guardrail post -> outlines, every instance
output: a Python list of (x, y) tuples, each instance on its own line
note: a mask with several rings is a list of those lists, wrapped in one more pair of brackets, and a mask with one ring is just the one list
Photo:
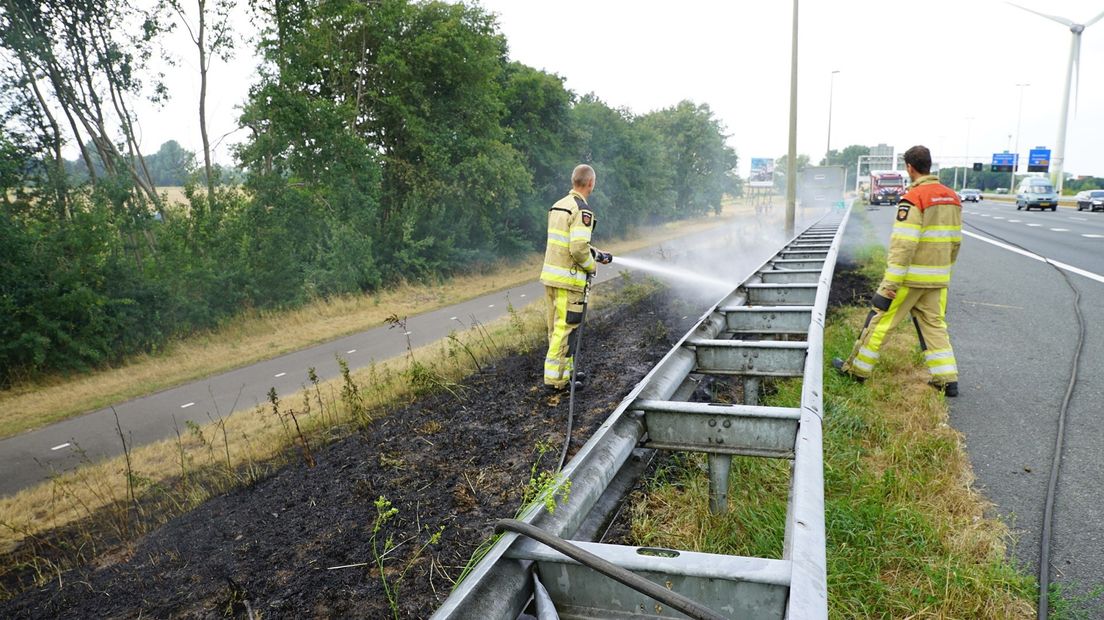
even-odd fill
[(727, 513), (728, 501), (729, 476), (731, 463), (731, 455), (709, 453), (708, 458), (710, 496), (710, 513), (719, 515)]

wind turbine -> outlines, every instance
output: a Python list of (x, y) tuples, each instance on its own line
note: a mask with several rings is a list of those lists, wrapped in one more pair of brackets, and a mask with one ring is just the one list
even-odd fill
[(1069, 61), (1066, 74), (1066, 83), (1063, 96), (1058, 134), (1052, 160), (1052, 176), (1057, 192), (1061, 194), (1064, 179), (1063, 174), (1064, 153), (1071, 87), (1074, 74), (1074, 65), (1077, 64), (1077, 75), (1079, 84), (1080, 54), (1081, 36), (1084, 30), (1104, 17), (1104, 11), (1083, 24), (1078, 24), (1069, 19), (1039, 12), (1011, 2), (1006, 3), (1068, 27), (1072, 35), (1071, 39)]

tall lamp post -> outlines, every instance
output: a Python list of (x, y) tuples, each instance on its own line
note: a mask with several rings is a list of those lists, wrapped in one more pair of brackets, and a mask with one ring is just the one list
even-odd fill
[(796, 160), (797, 102), (798, 27), (798, 0), (793, 0), (791, 58), (790, 103), (788, 150), (786, 177), (786, 200), (785, 231), (787, 236), (793, 236), (795, 228), (796, 194)]
[(832, 109), (834, 85), (834, 79), (836, 74), (841, 72), (838, 70), (833, 70), (831, 74), (828, 118), (827, 141), (827, 145), (825, 159), (825, 166), (830, 164), (831, 125), (832, 123)]
[(1024, 88), (1031, 85), (1028, 83), (1019, 83), (1015, 85), (1020, 89), (1019, 105), (1018, 108), (1017, 125), (1015, 137), (1015, 150), (1013, 154), (1013, 166), (1010, 181), (1009, 193), (1015, 193), (1015, 183), (1014, 179), (1018, 165), (1018, 156), (1019, 154), (1018, 145), (1020, 134)]

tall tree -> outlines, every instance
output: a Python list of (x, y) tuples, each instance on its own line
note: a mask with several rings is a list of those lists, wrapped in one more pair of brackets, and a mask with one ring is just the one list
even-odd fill
[(734, 192), (736, 176), (734, 170), (739, 162), (735, 151), (725, 143), (724, 129), (707, 104), (696, 105), (689, 101), (683, 101), (674, 107), (654, 112), (643, 117), (642, 122), (662, 135), (664, 149), (671, 169), (678, 211), (684, 215), (703, 214), (711, 210), (720, 213), (722, 195)]
[(195, 0), (195, 27), (193, 27), (181, 0), (168, 0), (169, 4), (179, 17), (179, 21), (183, 24), (197, 50), (199, 62), (200, 90), (198, 105), (199, 126), (202, 141), (204, 168), (207, 191), (208, 208), (213, 209), (215, 196), (215, 171), (212, 164), (210, 140), (208, 136), (206, 107), (208, 76), (212, 57), (220, 58), (225, 61), (233, 57), (234, 43), (230, 21), (230, 13), (236, 4), (231, 0)]

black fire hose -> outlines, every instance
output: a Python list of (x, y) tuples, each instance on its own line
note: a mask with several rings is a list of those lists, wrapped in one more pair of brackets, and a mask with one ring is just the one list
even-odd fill
[(571, 441), (571, 436), (573, 428), (573, 417), (576, 380), (576, 370), (578, 366), (579, 352), (581, 348), (583, 329), (585, 322), (588, 305), (589, 294), (593, 277), (592, 273), (587, 275), (586, 284), (584, 288), (582, 304), (582, 311), (579, 325), (576, 329), (575, 338), (576, 346), (572, 356), (573, 361), (571, 374), (569, 382), (569, 405), (566, 432), (558, 464), (556, 471), (562, 470)]
[(528, 537), (608, 577), (696, 620), (726, 620), (726, 617), (684, 596), (607, 561), (537, 527), (514, 519), (503, 519), (496, 522), (495, 532), (511, 531)]
[[(1080, 307), (1080, 292), (1065, 272), (1045, 257), (1039, 256), (1047, 264), (1056, 270), (1074, 295), (1073, 306), (1077, 320), (1078, 338), (1071, 365), (1070, 378), (1058, 413), (1056, 438), (1047, 487), (1040, 543), (1040, 553), (1038, 571), (1039, 593), (1037, 612), (1038, 620), (1047, 620), (1049, 613), (1049, 595), (1050, 577), (1049, 568), (1053, 515), (1058, 481), (1064, 455), (1064, 443), (1066, 432), (1066, 418), (1074, 389), (1078, 381), (1080, 356), (1085, 342), (1085, 322)], [(1026, 252), (1034, 253), (1020, 245), (975, 225), (964, 222), (967, 226)]]

